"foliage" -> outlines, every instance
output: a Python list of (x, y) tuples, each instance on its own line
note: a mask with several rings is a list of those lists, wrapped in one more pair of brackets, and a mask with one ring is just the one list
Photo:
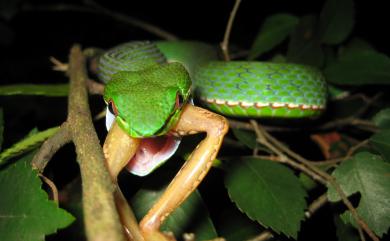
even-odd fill
[[(367, 152), (361, 152), (356, 154), (353, 158), (342, 163), (333, 173), (333, 175), (340, 184), (347, 195), (351, 195), (359, 192), (361, 196), (357, 207), (357, 211), (373, 230), (377, 234), (381, 236), (387, 231), (390, 224), (390, 217), (388, 214), (390, 211), (390, 206), (388, 205), (390, 201), (390, 192), (389, 194), (390, 180), (387, 175), (390, 171), (390, 164), (385, 162), (380, 157)], [(328, 188), (328, 196), (330, 201), (339, 201), (340, 198), (332, 186)], [(348, 223), (352, 223), (356, 225), (349, 212), (342, 216)]]
[(24, 138), (10, 147), (10, 148), (3, 150), (0, 154), (0, 165), (4, 164), (5, 162), (6, 161), (14, 157), (35, 149), (38, 146), (44, 141), (48, 138), (53, 135), (58, 131), (59, 127), (48, 128), (47, 130), (38, 132), (35, 128)]
[[(214, 238), (217, 235), (215, 229), (205, 206), (199, 193), (196, 191), (191, 194), (185, 202), (168, 217), (161, 230), (172, 231), (178, 237), (189, 229), (201, 240), (206, 240)], [(136, 215), (138, 219), (141, 219), (153, 205), (154, 201), (158, 199), (166, 188), (165, 182), (170, 180), (168, 175), (160, 175), (149, 178), (141, 190), (138, 191), (133, 197), (131, 203)], [(196, 219), (192, 218), (196, 215)]]
[(3, 141), (4, 124), (3, 109), (0, 108), (0, 152), (1, 150), (1, 149)]
[[(297, 238), (297, 234), (300, 228), (300, 224), (304, 217), (304, 211), (306, 207), (305, 197), (307, 195), (298, 179), (291, 170), (280, 164), (264, 160), (253, 158), (247, 158), (229, 167), (225, 180), (225, 184), (228, 190), (230, 198), (236, 203), (238, 207), (252, 219), (257, 221), (266, 227), (271, 227), (274, 231), (283, 233), (292, 237)], [(279, 211), (275, 214), (274, 209)]]
[[(326, 0), (320, 12), (300, 15), (278, 12), (265, 18), (250, 46), (239, 47), (249, 51), (246, 58), (253, 60), (300, 63), (314, 66), (322, 70), (329, 84), (329, 101), (327, 110), (319, 119), (298, 121), (282, 120), (260, 120), (264, 129), (276, 136), (280, 143), (247, 122), (244, 129), (232, 120), (231, 132), (227, 137), (218, 158), (218, 169), (214, 168), (197, 190), (168, 218), (163, 230), (171, 230), (178, 237), (188, 232), (193, 232), (199, 240), (222, 236), (229, 240), (244, 240), (269, 232), (278, 240), (292, 239), (301, 240), (309, 233), (305, 224), (312, 221), (312, 208), (317, 198), (327, 194), (328, 201), (319, 205), (333, 218), (321, 222), (332, 222), (334, 236), (341, 240), (359, 240), (356, 218), (346, 207), (338, 191), (326, 175), (332, 176), (370, 229), (380, 238), (388, 238), (390, 223), (390, 185), (389, 180), (390, 166), (390, 102), (388, 97), (390, 80), (390, 61), (387, 55), (375, 49), (372, 44), (355, 35), (355, 18), (358, 13), (353, 0)], [(47, 199), (36, 172), (30, 166), (31, 154), (17, 161), (16, 157), (33, 150), (58, 131), (57, 123), (48, 125), (44, 120), (46, 130), (39, 132), (35, 129), (24, 138), (17, 142), (7, 136), (15, 130), (3, 126), (12, 112), (18, 112), (18, 98), (40, 98), (50, 101), (54, 99), (48, 97), (66, 97), (69, 91), (68, 84), (13, 84), (0, 86), (0, 97), (17, 102), (11, 107), (0, 104), (0, 240), (43, 240), (44, 236), (66, 227), (73, 221), (72, 216)], [(166, 164), (145, 181), (132, 176), (121, 182), (122, 189), (130, 201), (139, 220), (161, 194), (171, 176), (166, 178), (166, 171), (176, 171), (183, 164), (178, 154), (172, 164)], [(68, 185), (79, 175), (76, 170), (73, 176), (62, 170), (56, 172), (54, 168), (47, 170), (54, 179), (65, 180), (60, 186)], [(10, 20), (19, 10), (20, 0), (0, 9), (0, 20)], [(5, 37), (0, 39), (0, 45), (12, 43), (12, 28), (4, 22), (0, 22), (0, 33)], [(188, 153), (195, 148), (201, 136), (184, 138), (180, 153)], [(103, 108), (101, 100), (91, 99), (93, 111)], [(64, 206), (81, 206), (79, 202), (64, 198)], [(76, 189), (62, 188), (65, 197), (71, 196)], [(97, 121), (96, 129), (102, 136), (106, 135)], [(69, 157), (67, 152), (64, 158), (69, 169)], [(42, 112), (41, 106), (36, 106), (35, 112)], [(0, 1), (0, 6), (5, 6), (9, 1)], [(319, 231), (322, 227), (321, 223), (315, 223)], [(79, 226), (73, 232), (82, 233)], [(64, 167), (55, 161), (54, 166)], [(34, 122), (32, 127), (41, 125)], [(29, 119), (25, 119), (27, 129)], [(74, 215), (81, 219), (83, 215)], [(70, 154), (72, 160), (76, 159)]]
[(50, 84), (40, 85), (28, 84), (20, 85), (10, 85), (0, 86), (0, 95), (34, 95), (51, 96), (55, 97), (56, 96), (60, 97), (63, 96), (67, 96), (68, 92), (68, 85), (66, 84), (58, 84), (54, 85)]
[(41, 183), (37, 171), (33, 170), (29, 164), (33, 155), (30, 154), (17, 161), (17, 162), (4, 168), (0, 173), (0, 193), (2, 193), (0, 200), (0, 231), (2, 240), (15, 240), (38, 241), (43, 241), (45, 235), (54, 233), (59, 229), (67, 226), (75, 220), (69, 213), (64, 210), (59, 208), (57, 203), (49, 200), (46, 193), (41, 188)]

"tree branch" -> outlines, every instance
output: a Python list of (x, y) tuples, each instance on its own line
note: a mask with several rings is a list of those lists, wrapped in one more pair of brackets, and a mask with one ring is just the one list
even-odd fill
[(85, 59), (82, 53), (80, 46), (76, 45), (71, 49), (69, 65), (70, 87), (68, 113), (68, 119), (69, 127), (72, 139), (75, 145), (82, 179), (84, 220), (88, 240), (98, 241), (105, 240), (125, 240), (124, 234), (116, 208), (113, 195), (115, 190), (115, 185), (112, 180), (105, 165), (105, 161), (100, 143), (92, 123), (91, 114), (89, 108), (86, 82), (88, 78), (85, 67)]
[(236, 0), (232, 10), (230, 14), (228, 22), (226, 28), (223, 41), (221, 42), (221, 46), (220, 44), (224, 57), (225, 61), (229, 61), (230, 59), (229, 52), (228, 48), (230, 35), (232, 27), (236, 14), (241, 2), (241, 0)]
[(64, 122), (61, 126), (59, 130), (52, 136), (46, 140), (38, 151), (34, 156), (32, 160), (32, 167), (42, 173), (47, 164), (51, 159), (56, 152), (63, 146), (68, 143), (72, 141), (69, 128), (67, 122)]
[[(256, 121), (252, 120), (250, 121), (254, 128), (257, 136), (257, 140), (262, 144), (266, 143), (267, 147), (283, 159), (289, 160), (293, 162), (298, 162), (304, 165), (311, 171), (317, 174), (322, 179), (326, 180), (326, 182), (333, 186), (343, 202), (351, 212), (353, 217), (359, 225), (358, 224), (358, 228), (359, 234), (362, 240), (365, 240), (364, 233), (363, 235), (362, 229), (369, 235), (371, 239), (375, 241), (380, 241), (357, 212), (353, 206), (340, 186), (332, 176), (315, 166), (308, 160), (296, 153), (291, 150), (268, 133), (259, 126)], [(285, 162), (289, 164), (291, 162)]]
[(305, 211), (305, 215), (308, 219), (309, 218), (319, 209), (328, 202), (328, 199), (326, 193), (320, 196), (310, 204), (306, 212)]

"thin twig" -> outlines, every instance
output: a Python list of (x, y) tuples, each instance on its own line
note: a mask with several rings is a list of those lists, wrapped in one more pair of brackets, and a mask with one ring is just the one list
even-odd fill
[(264, 231), (255, 237), (248, 240), (246, 241), (265, 241), (269, 239), (273, 238), (273, 234), (269, 231), (268, 230)]
[[(308, 130), (308, 127), (296, 128), (292, 127), (274, 126), (262, 125), (263, 128), (268, 131), (273, 132), (287, 132), (302, 131), (302, 129)], [(245, 121), (241, 121), (233, 119), (228, 119), (229, 123), (229, 126), (232, 128), (238, 129), (249, 130), (254, 131), (254, 127), (249, 122)]]
[[(262, 128), (268, 131), (273, 132), (298, 132), (303, 130), (308, 131), (317, 131), (321, 130), (322, 131), (332, 129), (339, 129), (346, 126), (353, 126), (360, 129), (374, 133), (378, 131), (378, 127), (373, 123), (362, 119), (358, 119), (351, 117), (340, 119), (329, 122), (319, 126), (313, 127), (308, 126), (296, 127), (274, 126), (266, 125), (262, 125)], [(252, 125), (244, 121), (240, 121), (232, 119), (229, 119), (229, 125), (233, 128), (249, 130), (254, 130)]]
[[(255, 128), (257, 129), (256, 134), (263, 136), (257, 139), (259, 140), (266, 139), (262, 142), (270, 142), (266, 147), (272, 146), (272, 150), (278, 150), (274, 152), (279, 155), (280, 152), (283, 158), (289, 159), (285, 154), (291, 157), (297, 161), (304, 164), (312, 171), (316, 173), (327, 181), (331, 185), (333, 186), (343, 202), (351, 212), (353, 217), (359, 225), (358, 224), (358, 229), (360, 237), (364, 241), (365, 239), (362, 229), (369, 235), (371, 239), (375, 241), (380, 241), (357, 212), (338, 183), (337, 183), (333, 177), (328, 174), (312, 164), (312, 163), (293, 151), (288, 148), (264, 130), (259, 126)], [(253, 120), (250, 122), (256, 126), (258, 124)]]
[(330, 159), (322, 161), (311, 161), (312, 166), (313, 165), (320, 166), (331, 166), (339, 164), (339, 163), (344, 161), (345, 159), (343, 156), (342, 158), (338, 158)]
[(87, 81), (87, 85), (88, 91), (90, 94), (103, 95), (104, 91), (105, 85), (97, 82), (93, 80), (89, 79)]
[(229, 123), (229, 127), (237, 129), (251, 130), (254, 131), (254, 130), (253, 126), (249, 123), (247, 122), (234, 120), (232, 119), (228, 119)]
[(326, 185), (326, 180), (315, 172), (311, 170), (304, 165), (293, 161), (289, 158), (281, 158), (277, 159), (274, 159), (275, 162), (285, 163), (285, 164), (289, 165), (297, 170), (301, 171), (312, 178), (314, 180), (324, 185)]
[(224, 56), (225, 61), (229, 61), (230, 60), (228, 47), (229, 43), (229, 40), (232, 27), (236, 14), (241, 2), (241, 0), (236, 0), (232, 10), (230, 14), (228, 22), (226, 28), (223, 40), (220, 45)]
[(346, 159), (350, 158), (358, 149), (362, 147), (367, 145), (369, 143), (369, 139), (367, 139), (363, 141), (354, 146), (353, 146), (349, 149), (345, 158)]
[[(360, 116), (364, 114), (368, 109), (369, 107), (375, 103), (379, 98), (383, 96), (383, 92), (378, 92), (378, 93), (373, 96), (373, 97), (366, 99), (363, 98), (363, 100), (367, 103), (363, 107), (354, 114), (354, 116)], [(362, 96), (364, 96), (363, 94)]]
[(343, 157), (325, 160), (323, 161), (311, 161), (309, 162), (313, 165), (320, 166), (330, 166), (338, 164), (344, 161), (349, 159), (357, 150), (363, 146), (367, 145), (369, 142), (369, 140), (367, 139), (355, 145), (350, 148), (349, 149), (346, 155)]
[(157, 26), (141, 20), (134, 17), (127, 16), (127, 15), (115, 12), (110, 10), (95, 2), (96, 1), (89, 0), (89, 5), (93, 7), (100, 12), (106, 14), (106, 15), (111, 17), (116, 20), (129, 24), (144, 30), (157, 36), (167, 40), (176, 40), (179, 38), (178, 37), (171, 33), (158, 27)]
[(373, 240), (378, 240), (366, 223), (362, 220), (360, 216), (347, 197), (342, 189), (332, 176), (331, 176), (317, 167), (311, 164), (311, 162), (307, 160), (298, 154), (294, 152), (281, 143), (267, 132), (263, 131), (263, 135), (274, 145), (284, 153), (285, 153), (294, 159), (304, 164), (313, 171), (325, 179), (328, 183), (332, 185), (341, 198), (343, 202), (351, 212), (352, 215), (359, 225), (358, 224), (358, 229), (360, 237), (364, 241), (365, 239), (364, 235), (362, 231), (362, 227)]
[(305, 211), (305, 215), (308, 219), (309, 218), (319, 209), (328, 202), (327, 194), (326, 193), (320, 196), (310, 204), (306, 212)]
[(66, 122), (61, 125), (61, 126), (59, 130), (52, 136), (45, 141), (42, 145), (38, 151), (34, 156), (31, 163), (33, 168), (38, 170), (39, 173), (42, 173), (47, 164), (51, 159), (56, 152), (63, 146), (68, 143), (70, 143), (72, 139), (70, 133), (70, 131), (67, 123)]
[(99, 14), (103, 14), (112, 18), (117, 21), (118, 21), (137, 27), (157, 36), (163, 39), (170, 40), (176, 40), (179, 38), (173, 34), (154, 25), (133, 17), (128, 16), (124, 14), (118, 13), (107, 9), (95, 3), (90, 3), (89, 6), (83, 6), (71, 4), (56, 4), (40, 6), (24, 5), (22, 10), (29, 11), (73, 11), (78, 12)]
[(53, 200), (54, 200), (57, 204), (59, 200), (58, 195), (58, 190), (56, 186), (53, 181), (52, 181), (48, 178), (45, 176), (41, 174), (38, 175), (42, 178), (42, 179), (49, 187), (51, 191)]
[(257, 141), (261, 144), (265, 146), (275, 153), (279, 158), (275, 158), (271, 159), (271, 160), (287, 164), (301, 171), (302, 171), (311, 177), (315, 180), (323, 184), (326, 184), (326, 180), (320, 176), (316, 173), (309, 169), (305, 166), (299, 163), (293, 161), (285, 155), (277, 148), (273, 145), (267, 141), (258, 124), (255, 120), (250, 120), (251, 125), (252, 124), (257, 136)]
[(349, 95), (346, 99), (360, 98), (366, 103), (360, 109), (355, 112), (352, 116), (337, 120), (329, 122), (319, 127), (321, 128), (319, 129), (339, 128), (337, 127), (348, 125), (352, 125), (364, 130), (373, 132), (377, 132), (379, 130), (378, 129), (375, 124), (370, 121), (360, 119), (359, 116), (360, 117), (366, 112), (368, 108), (376, 102), (383, 94), (381, 91), (374, 96), (370, 98), (362, 94), (358, 94), (350, 96)]
[(64, 63), (59, 60), (53, 56), (50, 56), (49, 59), (51, 63), (52, 61), (53, 67), (51, 68), (55, 71), (63, 72), (67, 72), (68, 71), (69, 65), (66, 63)]
[(325, 124), (318, 127), (319, 130), (323, 130), (336, 128), (340, 128), (346, 126), (354, 126), (361, 129), (372, 132), (377, 132), (378, 130), (377, 126), (373, 123), (370, 121), (365, 120), (356, 118), (354, 117), (346, 117), (348, 118), (339, 119), (329, 122), (325, 123)]
[(364, 105), (354, 114), (353, 115), (354, 117), (358, 117), (365, 113), (369, 107), (375, 103), (379, 98), (383, 96), (383, 92), (378, 92), (378, 93), (373, 96), (374, 97), (369, 97), (362, 93), (358, 93), (350, 95), (347, 95), (341, 98), (335, 98), (336, 100), (339, 99), (346, 100), (361, 99), (364, 103), (365, 101), (365, 105)]

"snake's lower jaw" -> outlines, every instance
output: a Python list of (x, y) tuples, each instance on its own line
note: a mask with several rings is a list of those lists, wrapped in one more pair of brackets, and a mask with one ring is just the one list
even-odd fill
[(115, 180), (120, 171), (125, 167), (128, 162), (135, 153), (140, 143), (140, 139), (136, 139), (131, 137), (119, 127), (119, 125), (114, 121), (109, 131), (104, 144), (103, 149), (104, 154), (106, 161), (111, 177)]
[(113, 124), (115, 120), (115, 116), (110, 112), (108, 107), (107, 105), (106, 111), (106, 115), (105, 122), (107, 131), (109, 131), (111, 129), (112, 125)]

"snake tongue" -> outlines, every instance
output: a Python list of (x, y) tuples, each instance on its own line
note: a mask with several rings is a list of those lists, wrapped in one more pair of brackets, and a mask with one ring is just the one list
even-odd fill
[(133, 157), (129, 162), (127, 166), (128, 171), (136, 175), (140, 176), (144, 176), (150, 173), (167, 160), (174, 154), (178, 147), (182, 139), (169, 135), (155, 137), (142, 139), (139, 147), (136, 153)]

